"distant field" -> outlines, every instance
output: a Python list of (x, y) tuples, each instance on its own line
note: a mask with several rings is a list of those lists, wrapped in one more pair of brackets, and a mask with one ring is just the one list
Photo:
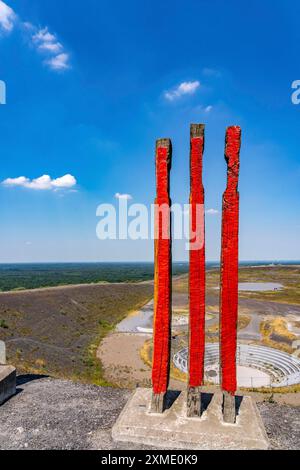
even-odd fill
[[(270, 291), (262, 292), (264, 291), (251, 292), (239, 291), (239, 299), (252, 299), (299, 305), (300, 303), (300, 265), (280, 265), (276, 266), (259, 266), (253, 267), (241, 266), (239, 270), (239, 282), (264, 283), (278, 283), (284, 286), (283, 290)], [(207, 271), (206, 285), (208, 294), (215, 294), (214, 289), (219, 286), (220, 280), (220, 273), (218, 267)], [(174, 291), (184, 293), (188, 292), (188, 277), (177, 280), (174, 284)]]
[[(134, 282), (145, 281), (153, 279), (154, 273), (153, 263), (45, 263), (41, 264), (0, 264), (0, 292), (16, 290), (20, 290), (69, 285), (123, 282)], [(241, 262), (241, 280), (246, 279), (256, 279), (254, 274), (258, 274), (258, 279), (261, 273), (272, 274), (278, 272), (278, 277), (273, 279), (280, 279), (281, 274), (287, 272), (289, 277), (292, 271), (285, 271), (291, 267), (289, 263), (276, 266), (267, 266), (262, 262)], [(173, 262), (173, 276), (188, 273), (188, 263), (184, 262)], [(207, 266), (209, 270), (209, 274), (208, 281), (213, 280), (213, 276), (218, 277), (218, 264), (214, 262), (208, 262)], [(300, 269), (299, 267), (292, 267), (296, 276)], [(252, 264), (256, 264), (256, 268), (248, 268)]]
[(153, 297), (153, 284), (116, 284), (82, 286), (0, 294), (0, 339), (4, 340), (7, 345), (9, 362), (15, 365), (20, 373), (34, 373), (74, 379), (99, 384), (103, 384), (101, 364), (96, 358), (96, 350), (102, 338), (120, 321), (131, 311), (138, 309)]
[[(153, 279), (154, 268), (152, 263), (82, 263), (60, 264), (0, 264), (0, 291), (22, 290), (27, 289), (34, 289), (44, 287), (48, 287), (106, 282), (130, 282), (145, 281)], [(186, 273), (188, 269), (187, 263), (175, 263), (173, 267), (173, 274), (176, 275)]]

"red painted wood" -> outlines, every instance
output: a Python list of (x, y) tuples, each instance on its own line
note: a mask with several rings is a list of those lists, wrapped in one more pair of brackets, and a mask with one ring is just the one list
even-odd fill
[(228, 168), (227, 179), (227, 187), (223, 197), (222, 243), (221, 264), (220, 319), (220, 337), (221, 343), (220, 347), (221, 373), (222, 389), (234, 395), (237, 388), (236, 365), (237, 333), (238, 311), (238, 265), (239, 221), (239, 199), (238, 186), (240, 158), (239, 158), (241, 142), (241, 129), (237, 126), (232, 126), (227, 129), (226, 138), (226, 145), (225, 156)]
[(152, 381), (154, 394), (161, 394), (167, 391), (169, 379), (170, 356), (171, 316), (171, 248), (170, 227), (170, 205), (171, 203), (169, 195), (169, 175), (171, 159), (171, 143), (167, 140), (158, 141), (156, 153), (156, 177), (157, 195), (155, 203), (156, 217), (155, 215), (156, 228), (155, 251), (155, 285), (154, 308), (154, 331)]
[(204, 190), (202, 179), (203, 156), (204, 146), (204, 126), (192, 126), (191, 137), (190, 168), (191, 177), (190, 208), (190, 226), (191, 230), (190, 239), (190, 263), (189, 286), (190, 321), (189, 328), (189, 387), (198, 387), (203, 385), (204, 371), (205, 339), (205, 239)]

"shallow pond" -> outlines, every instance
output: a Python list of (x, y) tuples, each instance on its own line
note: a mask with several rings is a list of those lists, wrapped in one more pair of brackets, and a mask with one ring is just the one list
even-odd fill
[(283, 285), (278, 283), (267, 283), (263, 282), (259, 283), (259, 282), (254, 283), (248, 282), (244, 282), (246, 283), (239, 283), (239, 291), (275, 291), (283, 289)]

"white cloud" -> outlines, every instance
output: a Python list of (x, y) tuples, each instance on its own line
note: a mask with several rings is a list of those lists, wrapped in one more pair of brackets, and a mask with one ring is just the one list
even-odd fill
[(29, 178), (23, 176), (16, 178), (8, 178), (2, 182), (2, 185), (9, 187), (21, 187), (36, 190), (50, 190), (69, 189), (74, 187), (77, 183), (76, 179), (72, 175), (68, 174), (64, 176), (56, 179), (51, 179), (50, 175), (44, 175), (38, 178), (30, 180)]
[(52, 181), (52, 185), (56, 188), (70, 188), (74, 187), (77, 183), (75, 177), (69, 174), (66, 175), (60, 178), (55, 179)]
[[(45, 55), (44, 63), (52, 69), (52, 70), (59, 71), (65, 70), (71, 68), (70, 63), (70, 56), (66, 51), (62, 43), (60, 42), (55, 34), (49, 31), (48, 27), (40, 28), (29, 22), (24, 22), (20, 19), (18, 23), (19, 28), (30, 38), (30, 41), (38, 52)], [(0, 1), (0, 31), (10, 32), (13, 28), (18, 18), (14, 10), (1, 0)]]
[(52, 58), (45, 61), (45, 62), (51, 69), (56, 70), (65, 70), (69, 68), (70, 68), (69, 59), (69, 55), (66, 53), (61, 53)]
[(14, 178), (8, 178), (1, 183), (7, 186), (23, 186), (29, 181), (28, 178), (21, 176), (22, 177)]
[(32, 40), (35, 42), (40, 43), (49, 43), (54, 42), (56, 41), (56, 37), (55, 35), (50, 33), (47, 26), (44, 28), (39, 30), (32, 36)]
[(40, 177), (32, 180), (31, 181), (29, 180), (25, 183), (24, 187), (31, 189), (40, 190), (47, 190), (52, 189), (51, 180), (50, 176), (48, 175), (44, 175)]
[(206, 107), (205, 107), (204, 111), (207, 113), (208, 113), (214, 108), (212, 107), (214, 106), (210, 105)]
[(49, 31), (48, 27), (46, 27), (35, 31), (31, 38), (34, 45), (39, 52), (43, 53), (48, 54), (48, 58), (43, 62), (47, 65), (53, 70), (59, 71), (68, 69), (70, 66), (69, 60), (70, 58), (68, 53), (64, 50), (64, 46), (58, 41), (57, 36)]
[(213, 209), (209, 209), (205, 211), (207, 213), (205, 214), (212, 215), (218, 215), (219, 213), (220, 212), (216, 209), (211, 208)]
[(127, 200), (131, 200), (132, 198), (132, 196), (128, 194), (124, 194), (116, 193), (115, 196), (115, 198), (121, 200), (119, 199)]
[(15, 13), (11, 7), (10, 7), (5, 3), (1, 0), (0, 1), (0, 28), (6, 32), (10, 32), (13, 28), (17, 17)]
[(63, 48), (62, 44), (58, 42), (52, 43), (47, 42), (40, 44), (38, 47), (39, 50), (43, 51), (47, 51), (51, 52), (56, 53), (60, 52)]
[(188, 82), (183, 82), (178, 86), (175, 89), (165, 92), (165, 98), (170, 101), (173, 101), (185, 95), (190, 95), (195, 93), (196, 91), (200, 86), (200, 82), (199, 81), (195, 81), (191, 82), (192, 81)]

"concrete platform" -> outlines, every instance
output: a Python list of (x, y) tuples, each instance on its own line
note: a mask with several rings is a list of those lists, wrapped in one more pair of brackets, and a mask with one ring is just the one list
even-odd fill
[(16, 391), (16, 370), (13, 366), (0, 365), (0, 406), (7, 400), (14, 395), (15, 395)]
[(151, 398), (152, 390), (140, 388), (136, 390), (126, 405), (112, 430), (112, 437), (117, 442), (131, 442), (166, 449), (216, 450), (221, 449), (235, 450), (268, 449), (269, 443), (262, 421), (255, 403), (250, 397), (238, 397), (236, 401), (239, 414), (235, 425), (225, 424), (222, 417), (222, 394), (218, 393), (214, 395), (203, 394), (203, 404), (204, 411), (201, 418), (186, 418), (186, 393), (182, 392), (169, 408), (161, 415), (150, 413)]
[(5, 343), (2, 341), (0, 341), (0, 365), (5, 365), (6, 363), (6, 350)]

